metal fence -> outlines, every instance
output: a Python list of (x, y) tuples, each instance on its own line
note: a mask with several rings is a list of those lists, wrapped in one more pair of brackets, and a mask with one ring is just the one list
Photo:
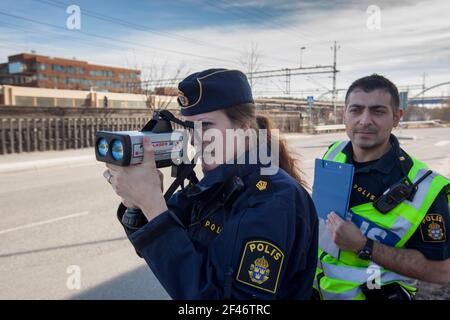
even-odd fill
[(12, 118), (0, 119), (0, 154), (18, 153), (27, 152), (57, 150), (75, 149), (89, 147), (93, 147), (95, 143), (95, 132), (101, 130), (109, 130), (113, 131), (126, 130), (140, 130), (149, 119), (144, 117), (103, 118), (81, 117), (70, 117), (68, 118)]
[[(28, 152), (58, 150), (77, 149), (95, 146), (95, 132), (100, 130), (117, 131), (140, 130), (150, 119), (150, 117), (139, 116), (125, 117), (82, 117), (32, 117), (29, 116), (25, 117), (12, 117), (0, 119), (0, 155), (4, 154)], [(282, 132), (301, 132), (304, 130), (303, 121), (297, 117), (271, 117), (275, 125)], [(173, 124), (174, 129), (180, 129), (179, 125)]]

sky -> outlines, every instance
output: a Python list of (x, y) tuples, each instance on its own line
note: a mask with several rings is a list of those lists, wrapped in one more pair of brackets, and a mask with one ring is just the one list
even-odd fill
[[(33, 50), (39, 54), (65, 58), (75, 58), (97, 64), (142, 69), (144, 79), (183, 77), (208, 68), (234, 68), (247, 71), (244, 62), (253, 47), (258, 55), (258, 71), (300, 67), (300, 60), (303, 67), (333, 65), (333, 42), (337, 41), (337, 86), (342, 96), (351, 82), (362, 76), (377, 73), (388, 77), (403, 90), (410, 89), (410, 96), (420, 92), (424, 80), (426, 87), (450, 81), (450, 0), (344, 1), (307, 0), (303, 1), (279, 0), (160, 0), (100, 0), (94, 1), (78, 0), (0, 0), (0, 62), (6, 61), (8, 56)], [(291, 76), (290, 96), (301, 97), (312, 95), (317, 97), (332, 88), (332, 74)], [(285, 96), (285, 77), (254, 80), (254, 96)], [(67, 20), (73, 22), (73, 13), (66, 10), (73, 4), (80, 8), (80, 28), (67, 28)], [(450, 84), (429, 91), (430, 95), (450, 95)]]

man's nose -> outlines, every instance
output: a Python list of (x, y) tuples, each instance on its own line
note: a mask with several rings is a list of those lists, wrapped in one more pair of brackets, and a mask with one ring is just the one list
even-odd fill
[(365, 126), (369, 125), (373, 123), (371, 115), (369, 110), (367, 108), (361, 115), (359, 120), (358, 123), (363, 126)]

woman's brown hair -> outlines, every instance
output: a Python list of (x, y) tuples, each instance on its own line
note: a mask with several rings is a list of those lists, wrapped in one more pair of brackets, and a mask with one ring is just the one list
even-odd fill
[[(227, 117), (233, 122), (240, 124), (247, 124), (251, 128), (256, 130), (263, 129), (267, 129), (267, 140), (270, 148), (271, 140), (271, 135), (272, 129), (276, 129), (274, 123), (270, 118), (263, 115), (256, 115), (256, 107), (254, 103), (247, 103), (224, 109), (223, 110)], [(301, 176), (301, 169), (300, 171), (298, 160), (292, 156), (285, 140), (279, 137), (279, 167), (285, 171), (300, 184), (305, 187), (308, 188), (307, 184)]]

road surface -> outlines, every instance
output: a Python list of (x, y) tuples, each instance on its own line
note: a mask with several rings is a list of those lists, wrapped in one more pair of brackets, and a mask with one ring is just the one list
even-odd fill
[[(119, 200), (102, 176), (104, 165), (96, 162), (91, 149), (9, 155), (0, 156), (0, 263), (0, 299), (170, 299), (143, 260), (137, 257), (115, 217), (116, 208)], [(406, 138), (400, 141), (403, 148), (444, 175), (450, 176), (450, 128), (404, 129), (400, 134)], [(314, 159), (322, 156), (328, 146), (337, 139), (346, 139), (344, 132), (311, 136), (294, 134), (286, 135), (290, 147), (301, 157), (303, 170), (307, 179), (311, 184)], [(450, 298), (450, 289), (446, 287), (426, 286), (425, 297)], [(169, 170), (164, 169), (165, 176), (169, 177)], [(165, 186), (171, 182), (166, 178)]]

